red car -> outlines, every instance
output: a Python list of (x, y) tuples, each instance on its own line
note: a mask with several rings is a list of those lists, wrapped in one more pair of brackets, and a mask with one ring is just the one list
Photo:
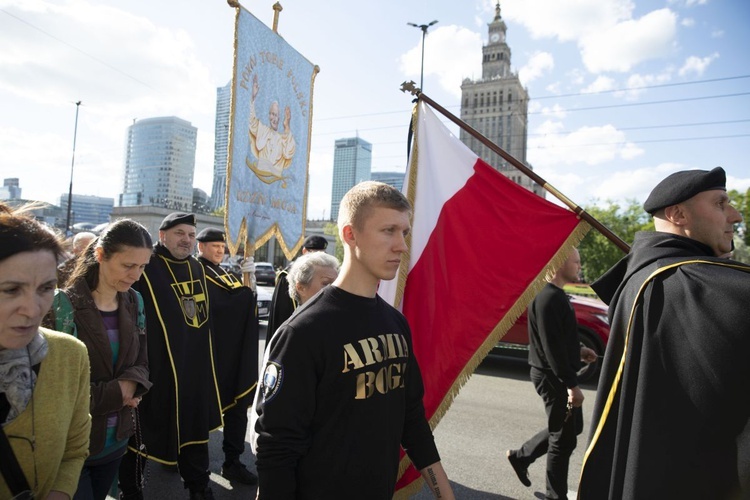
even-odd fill
[[(599, 357), (597, 361), (588, 365), (584, 365), (578, 374), (579, 381), (583, 382), (591, 379), (598, 374), (609, 336), (608, 307), (600, 300), (573, 295), (569, 295), (570, 299), (575, 311), (578, 324), (578, 332), (581, 343), (595, 351)], [(518, 357), (528, 356), (528, 322), (527, 313), (524, 312), (503, 338), (491, 352), (491, 354)]]

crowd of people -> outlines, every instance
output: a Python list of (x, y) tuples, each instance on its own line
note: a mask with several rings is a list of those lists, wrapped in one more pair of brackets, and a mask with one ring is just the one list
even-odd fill
[[(341, 200), (338, 227), (344, 254), (343, 263), (326, 253), (325, 238), (307, 237), (301, 254), (278, 279), (262, 366), (258, 366), (259, 326), (255, 291), (221, 266), (226, 250), (225, 232), (211, 228), (198, 232), (195, 214), (174, 212), (163, 219), (156, 242), (140, 223), (127, 219), (112, 222), (100, 235), (84, 235), (71, 263), (65, 263), (61, 238), (22, 209), (0, 208), (0, 498), (103, 499), (117, 488), (120, 499), (144, 499), (147, 461), (177, 469), (190, 499), (214, 499), (209, 472), (209, 432), (223, 427), (221, 475), (233, 482), (256, 486), (258, 499), (392, 498), (403, 448), (435, 498), (455, 498), (422, 405), (424, 386), (407, 319), (377, 295), (379, 283), (396, 275), (410, 232), (411, 206), (401, 192), (381, 182), (362, 182)], [(732, 260), (734, 228), (743, 218), (729, 202), (723, 168), (672, 173), (653, 189), (643, 207), (654, 219), (655, 231), (637, 233), (631, 252), (591, 286), (609, 307), (611, 333), (604, 358), (578, 491), (580, 499), (688, 498), (729, 500), (750, 498), (750, 362), (750, 307), (750, 266)], [(575, 315), (563, 286), (578, 279), (581, 263), (577, 249), (562, 254), (546, 285), (528, 306), (530, 379), (544, 404), (548, 425), (518, 448), (505, 451), (505, 459), (523, 485), (530, 486), (529, 465), (546, 454), (546, 499), (567, 499), (570, 457), (584, 428), (581, 408), (584, 398), (575, 375), (582, 363), (596, 361), (596, 353), (578, 343)], [(258, 476), (240, 460), (248, 433)], [(247, 259), (241, 271), (252, 274), (252, 259)], [(389, 374), (387, 383), (376, 379), (381, 370)]]

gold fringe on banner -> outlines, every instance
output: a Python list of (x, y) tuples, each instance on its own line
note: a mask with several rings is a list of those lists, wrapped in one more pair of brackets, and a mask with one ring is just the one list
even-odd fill
[[(416, 191), (418, 147), (417, 134), (418, 102), (413, 106), (411, 125), (414, 132), (412, 139), (412, 147), (410, 156), (409, 171), (409, 178), (406, 180), (407, 184), (407, 199), (413, 208), (415, 205), (415, 197)], [(393, 306), (401, 311), (401, 303), (409, 270), (411, 256), (412, 240), (412, 232), (408, 232), (406, 239), (406, 243), (408, 250), (402, 255), (398, 275), (398, 281)], [(410, 223), (411, 222), (413, 227), (413, 212)]]

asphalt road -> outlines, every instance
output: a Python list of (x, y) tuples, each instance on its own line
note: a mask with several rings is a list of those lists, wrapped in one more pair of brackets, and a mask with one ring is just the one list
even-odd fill
[[(529, 489), (520, 483), (505, 457), (505, 450), (519, 447), (524, 441), (543, 428), (545, 424), (544, 408), (529, 379), (527, 366), (524, 361), (490, 357), (485, 360), (462, 390), (435, 431), (436, 441), (445, 467), (457, 498), (469, 500), (544, 498), (545, 484), (545, 460), (541, 459), (529, 468), (532, 485)], [(217, 500), (255, 498), (256, 487), (227, 482), (220, 474), (223, 455), (221, 450), (222, 432), (211, 433), (210, 454), (211, 487)], [(158, 499), (187, 498), (187, 492), (183, 489), (179, 474), (167, 470), (157, 463), (148, 462), (145, 499)], [(573, 499), (589, 429), (591, 410), (595, 394), (595, 384), (591, 383), (582, 388), (586, 399), (584, 406), (584, 432), (571, 459), (569, 475), (570, 498)], [(254, 472), (254, 461), (248, 446), (241, 460)], [(430, 499), (431, 495), (424, 487), (413, 499)], [(261, 328), (261, 338), (265, 337), (265, 323)], [(261, 340), (261, 354), (265, 343)]]

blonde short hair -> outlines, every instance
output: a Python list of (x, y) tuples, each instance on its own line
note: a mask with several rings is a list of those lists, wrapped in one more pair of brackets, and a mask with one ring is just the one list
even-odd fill
[(364, 221), (369, 215), (372, 208), (377, 207), (383, 207), (411, 213), (411, 205), (404, 195), (394, 187), (384, 183), (375, 181), (365, 181), (356, 185), (345, 194), (341, 201), (337, 220), (339, 231), (342, 231), (344, 226), (349, 225), (361, 230)]

